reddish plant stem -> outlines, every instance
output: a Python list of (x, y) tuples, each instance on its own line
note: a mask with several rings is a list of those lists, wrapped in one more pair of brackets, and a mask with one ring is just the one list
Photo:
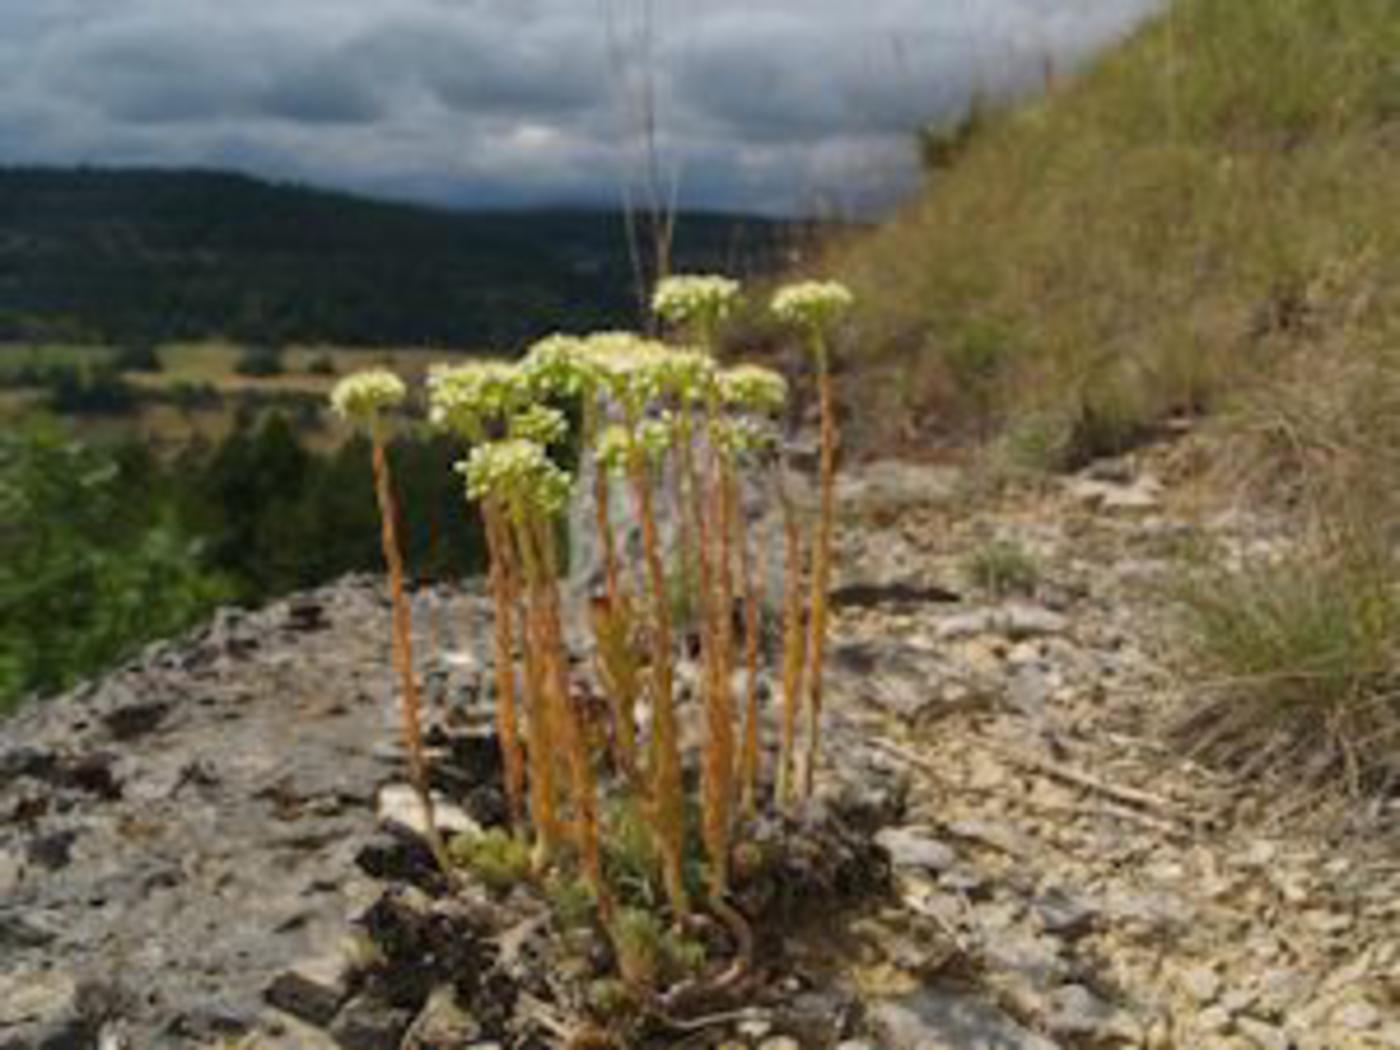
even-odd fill
[(806, 659), (806, 634), (804, 630), (802, 607), (804, 556), (802, 533), (795, 508), (780, 466), (777, 488), (782, 514), (785, 549), (784, 582), (784, 637), (782, 674), (783, 700), (778, 779), (779, 794), (784, 805), (789, 807), (796, 800), (796, 739), (798, 718), (803, 690)]
[(403, 560), (397, 532), (397, 508), (383, 434), (376, 428), (372, 436), (372, 460), (375, 488), (381, 519), (381, 542), (389, 578), (392, 613), (392, 654), (401, 684), (400, 710), (402, 736), (409, 763), (411, 781), (423, 812), (426, 839), (440, 866), (447, 870), (446, 852), (436, 827), (427, 766), (422, 740), (420, 702), (414, 670), (411, 631), (411, 614), (405, 593)]
[[(759, 774), (759, 743), (758, 666), (760, 635), (760, 603), (754, 569), (752, 546), (742, 521), (742, 515), (736, 515), (735, 527), (739, 536), (742, 586), (744, 593), (746, 690), (745, 717), (739, 774), (742, 809), (746, 816), (753, 816), (756, 811)], [(737, 493), (731, 502), (735, 507), (741, 506)]]
[(803, 771), (803, 796), (811, 798), (820, 749), (820, 724), (823, 702), (823, 674), (827, 636), (828, 602), (833, 527), (836, 432), (832, 383), (823, 337), (817, 332), (813, 337), (818, 368), (821, 426), (820, 503), (817, 535), (812, 554), (812, 570), (810, 603), (809, 690), (807, 753)]
[(524, 755), (520, 739), (515, 693), (514, 638), (513, 623), (518, 585), (509, 529), (495, 500), (487, 500), (482, 507), (490, 558), (489, 582), (495, 609), (494, 632), (495, 679), (497, 695), (495, 715), (502, 756), (506, 796), (512, 827), (523, 828), (525, 819), (524, 805), (525, 783)]
[(535, 565), (537, 575), (545, 645), (545, 657), (554, 703), (555, 719), (568, 759), (571, 784), (575, 840), (585, 877), (593, 891), (604, 923), (610, 921), (613, 911), (611, 898), (604, 878), (599, 843), (597, 794), (587, 742), (577, 707), (573, 703), (568, 677), (557, 581), (557, 556), (552, 522), (535, 516), (532, 531), (536, 550)]
[[(736, 776), (733, 702), (731, 697), (733, 580), (730, 525), (732, 517), (731, 500), (732, 467), (724, 450), (715, 449), (714, 457), (712, 537), (715, 549), (710, 595), (714, 656), (710, 663), (710, 687), (707, 708), (707, 748), (706, 833), (711, 862), (712, 895), (721, 899), (728, 889), (730, 839), (732, 832)], [(717, 420), (717, 412), (711, 411), (712, 422)]]
[(663, 862), (664, 881), (673, 912), (678, 919), (688, 915), (689, 905), (683, 879), (684, 812), (677, 724), (673, 703), (672, 630), (664, 565), (661, 558), (648, 469), (641, 448), (633, 448), (628, 465), (633, 493), (642, 527), (644, 553), (652, 594), (652, 646), (653, 746), (652, 795), (653, 825)]
[(545, 865), (556, 851), (562, 837), (562, 830), (557, 811), (556, 755), (555, 750), (558, 738), (550, 695), (550, 670), (544, 657), (549, 644), (533, 553), (533, 538), (521, 506), (510, 507), (510, 525), (515, 535), (515, 546), (522, 562), (528, 601), (521, 603), (521, 631), (525, 668), (530, 806), (532, 819), (538, 833), (535, 861), (537, 867)]

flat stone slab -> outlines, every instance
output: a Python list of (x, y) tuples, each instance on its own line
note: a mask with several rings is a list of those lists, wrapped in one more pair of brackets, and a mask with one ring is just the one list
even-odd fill
[(970, 994), (928, 987), (902, 999), (878, 1003), (871, 1008), (870, 1019), (882, 1038), (884, 1050), (1061, 1050), (1059, 1045), (1023, 1027), (1000, 1009)]

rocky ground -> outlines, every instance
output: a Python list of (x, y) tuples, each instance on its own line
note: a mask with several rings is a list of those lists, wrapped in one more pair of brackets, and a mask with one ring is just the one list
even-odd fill
[[(1162, 728), (1184, 700), (1164, 666), (1163, 596), (1188, 546), (1230, 550), (1284, 541), (1266, 520), (1199, 505), (1182, 474), (1179, 448), (994, 496), (972, 492), (951, 469), (892, 462), (857, 471), (843, 486), (843, 564), (832, 654), (826, 795), (862, 811), (860, 832), (878, 840), (894, 877), (795, 936), (777, 971), (745, 1007), (671, 1033), (670, 1044), (780, 1050), (831, 1044), (916, 1050), (1142, 1047), (1205, 1050), (1400, 1048), (1400, 807), (1377, 808), (1365, 822), (1294, 819), (1270, 793), (1197, 766), (1163, 743)], [(387, 656), (387, 606), (374, 580), (351, 579), (252, 614), (227, 611), (193, 637), (157, 646), (109, 677), (7, 722), (0, 750), (0, 1048), (239, 1045), (281, 1047), (494, 1046), (500, 1026), (467, 1010), (496, 979), (512, 985), (511, 1010), (536, 1010), (541, 1046), (568, 1035), (546, 1004), (548, 959), (520, 974), (529, 902), (515, 902), (515, 942), (502, 940), (503, 912), (439, 896), (410, 833)], [(499, 811), (477, 687), (481, 668), (461, 640), (479, 635), (486, 609), (473, 593), (426, 590), (414, 597), (421, 673), (441, 729), (436, 737), (447, 818), (469, 827)], [(968, 565), (991, 548), (1022, 552), (1006, 594), (971, 581)], [(416, 976), (393, 996), (375, 996), (346, 977), (369, 956)]]

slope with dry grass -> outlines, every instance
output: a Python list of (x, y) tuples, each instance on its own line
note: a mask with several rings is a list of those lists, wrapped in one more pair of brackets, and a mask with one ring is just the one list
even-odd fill
[(1236, 764), (1266, 760), (1298, 769), (1300, 781), (1344, 781), (1354, 790), (1390, 792), (1400, 783), (1400, 625), (1395, 534), (1400, 435), (1400, 9), (1390, 0), (1179, 0), (1143, 30), (1073, 81), (985, 123), (965, 150), (894, 222), (823, 261), (855, 287), (863, 307), (847, 356), (851, 428), (870, 448), (918, 450), (966, 442), (1000, 465), (1068, 470), (1152, 438), (1169, 422), (1188, 419), (1205, 428), (1220, 492), (1264, 502), (1296, 521), (1291, 547), (1230, 572), (1204, 566), (1180, 595), (1182, 667), (1205, 700), (1186, 726), (1185, 740)]
[(871, 439), (888, 440), (898, 429), (996, 432), (1049, 465), (1070, 462), (1130, 440), (1170, 414), (1216, 407), (1226, 394), (1276, 371), (1300, 353), (1316, 355), (1319, 368), (1344, 354), (1370, 351), (1393, 330), (1400, 305), (1400, 11), (1384, 0), (1184, 0), (1072, 83), (990, 121), (955, 166), (932, 177), (926, 193), (873, 237), (837, 252), (836, 266), (860, 293), (863, 379), (875, 371), (886, 381), (860, 384), (861, 416), (886, 423)]

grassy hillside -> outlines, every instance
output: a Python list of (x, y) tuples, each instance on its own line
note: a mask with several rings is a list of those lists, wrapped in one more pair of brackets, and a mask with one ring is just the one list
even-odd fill
[[(212, 172), (0, 169), (0, 342), (159, 342), (220, 336), (253, 343), (326, 342), (354, 345), (508, 344), (567, 325), (623, 325), (636, 314), (622, 216), (602, 211), (463, 212), (386, 202)], [(793, 225), (733, 215), (694, 214), (681, 217), (676, 248), (678, 266), (746, 271), (772, 266), (794, 230)]]
[(873, 446), (937, 447), (951, 437), (986, 451), (992, 464), (1063, 470), (1148, 440), (1173, 418), (1195, 418), (1215, 490), (1288, 515), (1278, 542), (1243, 563), (1219, 549), (1177, 572), (1181, 665), (1194, 706), (1178, 729), (1196, 751), (1253, 772), (1271, 768), (1286, 787), (1325, 782), (1384, 795), (1400, 786), (1400, 610), (1397, 478), (1400, 474), (1400, 6), (1392, 0), (1179, 0), (1121, 48), (1042, 99), (976, 123), (971, 136), (950, 135), (924, 195), (874, 236), (834, 250), (824, 263), (856, 288), (863, 308), (847, 353), (850, 435)]
[(877, 442), (932, 431), (1005, 435), (1021, 453), (1044, 462), (1072, 462), (1131, 440), (1169, 414), (1219, 407), (1224, 398), (1297, 368), (1331, 370), (1392, 340), (1400, 310), (1400, 8), (1391, 0), (1182, 0), (1124, 46), (1049, 96), (986, 121), (951, 168), (931, 175), (926, 193), (876, 237), (840, 254), (835, 263), (862, 298), (860, 416)]

